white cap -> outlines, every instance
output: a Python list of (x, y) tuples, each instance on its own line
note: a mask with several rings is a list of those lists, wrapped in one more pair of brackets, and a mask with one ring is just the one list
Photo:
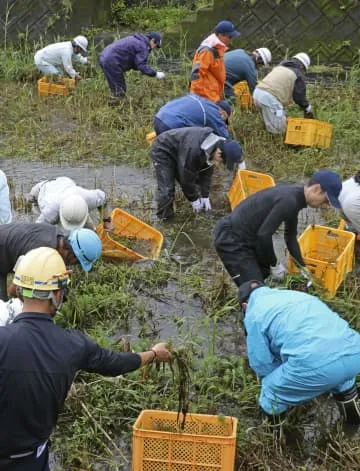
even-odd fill
[(305, 53), (301, 52), (303, 53), (299, 53), (294, 56), (293, 57), (299, 60), (304, 66), (306, 70), (307, 70), (310, 65), (311, 61), (309, 56)]
[(260, 56), (260, 57), (262, 60), (264, 65), (268, 65), (271, 61), (272, 60), (272, 56), (270, 50), (267, 48), (259, 48), (254, 51)]
[(61, 202), (59, 212), (59, 216), (62, 227), (67, 231), (71, 231), (76, 228), (83, 228), (88, 218), (89, 211), (88, 210), (88, 206), (84, 198), (79, 195), (74, 194), (67, 197)]
[(85, 52), (87, 51), (88, 43), (88, 41), (86, 37), (82, 35), (78, 35), (73, 39), (73, 43), (79, 47)]

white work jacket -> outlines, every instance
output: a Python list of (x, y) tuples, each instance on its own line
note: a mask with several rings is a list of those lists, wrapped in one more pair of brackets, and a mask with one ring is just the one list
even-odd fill
[(341, 206), (342, 211), (345, 217), (350, 224), (350, 229), (356, 231), (354, 232), (360, 233), (360, 186), (353, 177), (343, 182), (342, 186), (342, 190), (339, 196), (339, 199)]
[(11, 205), (9, 195), (9, 189), (6, 176), (3, 171), (0, 170), (0, 224), (7, 224), (12, 222)]
[(69, 76), (74, 79), (77, 73), (73, 67), (72, 62), (76, 62), (86, 64), (88, 59), (80, 54), (73, 54), (73, 47), (71, 41), (62, 42), (51, 44), (36, 52), (34, 59), (36, 65), (51, 65), (57, 67), (62, 66)]
[[(30, 193), (31, 198), (37, 201), (41, 213), (36, 222), (41, 223), (43, 222), (55, 225), (55, 224), (60, 225), (59, 212), (61, 202), (66, 198), (72, 195), (79, 195), (83, 197), (88, 206), (89, 212), (94, 209), (105, 206), (106, 202), (106, 195), (104, 191), (98, 189), (90, 190), (77, 186), (73, 180), (67, 177), (59, 177), (53, 180), (42, 181), (33, 187)], [(91, 219), (89, 218), (86, 224), (87, 227), (92, 227)]]

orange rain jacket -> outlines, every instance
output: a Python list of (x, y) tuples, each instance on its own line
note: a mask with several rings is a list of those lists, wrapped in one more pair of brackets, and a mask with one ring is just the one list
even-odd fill
[(192, 69), (190, 79), (190, 91), (195, 94), (202, 96), (214, 102), (222, 100), (225, 81), (226, 79), (226, 72), (224, 62), (224, 54), (227, 48), (218, 38), (214, 32), (202, 42), (195, 54), (192, 65)]

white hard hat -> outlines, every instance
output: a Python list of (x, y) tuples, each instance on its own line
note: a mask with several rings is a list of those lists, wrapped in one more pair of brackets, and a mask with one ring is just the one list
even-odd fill
[(293, 57), (299, 60), (304, 66), (306, 70), (307, 70), (310, 65), (311, 61), (309, 56), (305, 53), (301, 52), (303, 53), (299, 53), (294, 56)]
[(89, 211), (88, 206), (85, 200), (82, 196), (74, 194), (67, 197), (61, 202), (59, 212), (59, 216), (61, 224), (66, 231), (71, 231), (76, 228), (82, 228), (85, 224), (87, 220)]
[(73, 43), (75, 43), (75, 45), (79, 46), (82, 50), (86, 52), (87, 50), (88, 45), (88, 41), (86, 37), (82, 35), (78, 35), (73, 39)]
[(260, 56), (260, 57), (262, 60), (264, 65), (268, 65), (271, 61), (272, 60), (272, 56), (270, 50), (267, 48), (259, 48), (254, 51)]

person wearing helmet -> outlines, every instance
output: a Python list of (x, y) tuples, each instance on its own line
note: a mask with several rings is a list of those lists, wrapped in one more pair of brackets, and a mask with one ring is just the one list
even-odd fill
[(217, 102), (223, 99), (224, 90), (224, 86), (226, 75), (224, 61), (224, 54), (233, 39), (239, 37), (240, 34), (231, 22), (226, 20), (218, 23), (214, 28), (214, 32), (204, 39), (195, 53), (192, 64), (192, 68), (190, 76), (190, 89), (191, 93), (199, 95), (212, 101)]
[(245, 315), (244, 324), (247, 333), (246, 340), (247, 350), (250, 366), (261, 380), (261, 389), (259, 401), (261, 409), (273, 424), (279, 425), (287, 410), (326, 393), (331, 393), (339, 408), (344, 421), (353, 425), (360, 425), (360, 403), (355, 381), (360, 371), (360, 334), (350, 328), (349, 324), (319, 299), (306, 293), (290, 290), (270, 288), (255, 280), (250, 280), (240, 286), (238, 294), (240, 304)]
[(56, 224), (61, 226), (66, 234), (69, 234), (74, 228), (85, 227), (95, 230), (94, 224), (89, 216), (89, 212), (96, 208), (102, 213), (103, 217), (104, 227), (106, 231), (112, 231), (114, 227), (111, 218), (110, 209), (108, 206), (105, 192), (99, 189), (90, 190), (80, 187), (71, 179), (67, 177), (59, 177), (54, 179), (41, 181), (32, 188), (28, 197), (29, 201), (37, 204), (40, 210), (40, 215), (37, 220), (38, 223)]
[(307, 185), (280, 185), (259, 191), (251, 195), (237, 205), (231, 213), (225, 216), (218, 221), (214, 229), (214, 244), (218, 255), (232, 279), (237, 286), (246, 281), (253, 279), (264, 281), (270, 274), (273, 280), (282, 281), (286, 275), (286, 269), (278, 259), (274, 250), (273, 241), (273, 235), (284, 222), (284, 239), (288, 250), (290, 254), (302, 268), (301, 275), (305, 278), (310, 278), (309, 273), (305, 266), (297, 238), (298, 213), (308, 206), (314, 208), (319, 208), (330, 203), (334, 208), (340, 208), (339, 196), (342, 188), (341, 178), (338, 174), (327, 169), (318, 171), (312, 176)]
[(159, 79), (163, 79), (165, 74), (154, 69), (148, 65), (148, 58), (151, 51), (155, 48), (161, 48), (162, 44), (162, 39), (160, 33), (153, 31), (147, 34), (143, 34), (137, 33), (123, 38), (114, 42), (106, 47), (102, 52), (99, 59), (100, 64), (112, 94), (111, 99), (115, 102), (124, 97), (126, 93), (126, 89), (125, 72), (132, 69), (138, 70), (144, 74)]
[(167, 131), (156, 138), (150, 150), (150, 157), (155, 169), (158, 187), (157, 198), (157, 216), (162, 220), (170, 220), (174, 214), (175, 181), (178, 181), (187, 200), (191, 202), (192, 207), (195, 212), (212, 210), (209, 198), (213, 169), (225, 163), (230, 171), (236, 165), (240, 165), (245, 168), (241, 145), (233, 140), (228, 140), (215, 134), (212, 128), (206, 127), (187, 127)]
[(171, 129), (196, 126), (201, 127), (211, 127), (215, 134), (225, 138), (229, 138), (229, 133), (227, 125), (232, 111), (231, 105), (226, 101), (220, 101), (216, 103), (197, 95), (192, 94), (188, 94), (170, 101), (160, 108), (154, 119), (154, 129), (157, 135)]
[(286, 112), (286, 108), (293, 100), (304, 112), (304, 118), (313, 119), (312, 107), (308, 101), (306, 91), (305, 73), (310, 65), (310, 57), (305, 53), (298, 53), (289, 60), (282, 61), (279, 66), (274, 67), (270, 73), (266, 75), (262, 81), (257, 85), (253, 96), (256, 107), (261, 111), (262, 116), (266, 128), (270, 133), (275, 134), (285, 133), (287, 123)]
[(1, 372), (0, 393), (0, 469), (12, 471), (49, 471), (49, 440), (73, 381), (78, 371), (84, 371), (112, 377), (129, 373), (154, 362), (167, 362), (172, 357), (165, 343), (159, 343), (145, 351), (137, 353), (130, 352), (122, 353), (103, 348), (79, 330), (65, 329), (54, 323), (54, 317), (65, 301), (69, 285), (69, 273), (62, 259), (55, 249), (41, 247), (26, 253), (15, 271), (14, 280), (18, 297), (22, 299), (24, 304), (22, 313), (17, 316), (11, 324), (0, 328), (0, 358)]
[(246, 81), (248, 85), (250, 93), (253, 94), (257, 81), (257, 70), (263, 66), (270, 64), (272, 58), (270, 50), (266, 48), (259, 48), (251, 52), (249, 52), (242, 49), (235, 49), (229, 52), (225, 53), (224, 58), (226, 73), (226, 79), (224, 91), (225, 98), (229, 99), (233, 99), (235, 98), (233, 86), (237, 83), (242, 81)]
[(87, 229), (75, 229), (70, 233), (69, 237), (64, 236), (61, 230), (54, 225), (22, 222), (20, 223), (13, 223), (0, 226), (0, 299), (7, 302), (8, 296), (7, 292), (14, 296), (14, 287), (12, 283), (7, 288), (7, 275), (13, 271), (20, 257), (31, 250), (42, 246), (56, 249), (63, 258), (66, 265), (70, 266), (75, 264), (80, 263), (84, 271), (89, 271), (101, 255), (102, 247), (101, 241), (94, 231)]
[(36, 67), (46, 76), (56, 75), (59, 76), (63, 76), (64, 72), (73, 79), (80, 80), (81, 78), (80, 74), (76, 72), (73, 66), (73, 62), (77, 62), (83, 64), (87, 64), (87, 56), (88, 40), (83, 35), (76, 36), (72, 41), (59, 42), (51, 44), (36, 52), (34, 59)]
[(11, 223), (12, 219), (12, 215), (10, 198), (9, 193), (9, 188), (6, 176), (4, 172), (0, 170), (0, 224), (6, 224)]

